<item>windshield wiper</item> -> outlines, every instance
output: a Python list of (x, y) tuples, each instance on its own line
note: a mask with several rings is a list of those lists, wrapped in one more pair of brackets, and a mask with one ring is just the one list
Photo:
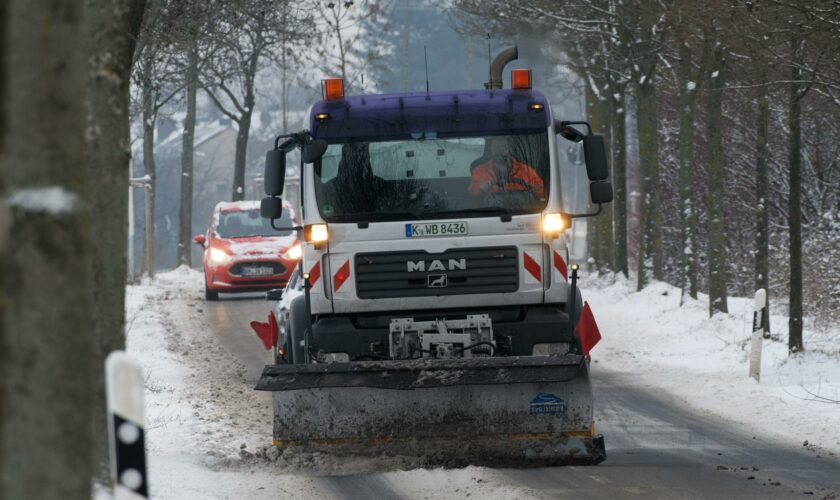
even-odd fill
[(331, 218), (337, 222), (369, 222), (379, 220), (418, 220), (422, 217), (416, 213), (408, 211), (367, 211), (365, 212), (357, 212), (332, 216)]
[(437, 216), (444, 215), (450, 215), (457, 216), (463, 214), (488, 214), (499, 215), (503, 222), (507, 222), (511, 220), (512, 216), (511, 212), (507, 208), (495, 206), (493, 207), (488, 207), (468, 208), (457, 210), (453, 210), (430, 212), (422, 215), (433, 215)]

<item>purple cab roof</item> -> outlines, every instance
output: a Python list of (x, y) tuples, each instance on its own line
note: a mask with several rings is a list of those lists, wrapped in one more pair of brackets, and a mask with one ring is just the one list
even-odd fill
[[(520, 131), (534, 131), (547, 128), (549, 123), (548, 103), (540, 91), (501, 89), (436, 92), (427, 93), (423, 92), (354, 96), (332, 101), (319, 101), (313, 106), (310, 118), (310, 130), (314, 138), (338, 140), (390, 139), (464, 135), (489, 135)], [(326, 120), (316, 120), (315, 115), (326, 112), (329, 116)], [(533, 103), (542, 104), (542, 109), (534, 110), (529, 106)]]

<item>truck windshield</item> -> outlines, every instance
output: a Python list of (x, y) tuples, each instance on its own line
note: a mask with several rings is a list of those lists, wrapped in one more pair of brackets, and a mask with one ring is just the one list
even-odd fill
[(485, 217), (489, 214), (518, 214), (539, 212), (545, 207), (548, 195), (550, 168), (547, 131), (526, 134), (447, 138), (427, 138), (374, 142), (346, 142), (330, 144), (325, 154), (315, 165), (316, 195), (320, 213), (327, 222), (343, 222), (471, 217)]

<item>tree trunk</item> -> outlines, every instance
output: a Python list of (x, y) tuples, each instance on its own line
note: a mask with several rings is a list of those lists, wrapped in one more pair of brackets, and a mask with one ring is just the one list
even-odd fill
[(641, 290), (652, 278), (660, 281), (663, 277), (661, 247), (661, 227), (658, 142), (658, 106), (653, 71), (644, 73), (644, 81), (636, 83), (637, 126), (638, 130), (641, 183), (641, 201), (637, 289)]
[(412, 0), (406, 0), (403, 5), (404, 13), (404, 18), (402, 38), (402, 78), (403, 92), (408, 92), (409, 72), (410, 71), (409, 62), (410, 36), (412, 23), (411, 14), (412, 13), (411, 8)]
[[(288, 57), (287, 51), (290, 50), (287, 45), (286, 34), (284, 30), (283, 41), (280, 48), (281, 52), (281, 90), (282, 112), (282, 133), (287, 135), (288, 131)], [(282, 20), (283, 26), (286, 26), (288, 17), (289, 2), (285, 1), (282, 4)]]
[(238, 201), (244, 200), (245, 194), (245, 173), (247, 154), (247, 149), (251, 120), (251, 111), (249, 110), (242, 114), (238, 122), (239, 128), (236, 139), (235, 156), (234, 176), (232, 192), (232, 201)]
[(626, 166), (626, 115), (624, 107), (624, 91), (616, 89), (615, 93), (619, 98), (612, 97), (613, 132), (612, 137), (612, 149), (613, 159), (612, 166), (613, 174), (612, 178), (614, 190), (613, 214), (615, 249), (614, 254), (614, 269), (628, 277), (627, 209)]
[(696, 82), (692, 81), (692, 51), (687, 42), (682, 42), (680, 49), (680, 62), (678, 83), (680, 95), (678, 151), (679, 179), (679, 211), (681, 226), (680, 239), (681, 263), (680, 278), (681, 294), (688, 294), (692, 299), (697, 299), (696, 233), (696, 217), (694, 205), (694, 122), (696, 99)]
[[(594, 133), (601, 133), (603, 127), (601, 123), (602, 117), (600, 113), (601, 108), (598, 104), (598, 100), (595, 93), (588, 82), (585, 86), (584, 96), (585, 96), (587, 120), (591, 126)], [(600, 267), (601, 263), (599, 259), (599, 239), (600, 233), (598, 225), (598, 218), (588, 218), (586, 223), (587, 231), (586, 253), (588, 257), (595, 261), (595, 266)], [(591, 202), (587, 201), (587, 211), (591, 212), (593, 208)]]
[(127, 270), (126, 255), (128, 204), (128, 171), (126, 167), (131, 158), (129, 130), (129, 85), (134, 43), (131, 33), (138, 30), (143, 9), (133, 10), (129, 4), (145, 3), (126, 0), (87, 0), (85, 6), (89, 69), (87, 88), (88, 118), (88, 152), (90, 164), (90, 192), (97, 194), (92, 199), (92, 208), (97, 217), (96, 233), (93, 239), (93, 304), (97, 313), (93, 317), (93, 329), (96, 341), (93, 353), (93, 392), (96, 398), (93, 417), (94, 443), (93, 461), (98, 480), (104, 484), (109, 478), (109, 460), (107, 434), (101, 431), (107, 426), (104, 379), (104, 360), (111, 351), (124, 348), (124, 299)]
[(191, 266), (193, 181), (194, 163), (194, 140), (196, 120), (196, 98), (198, 83), (198, 55), (195, 40), (192, 39), (187, 54), (187, 75), (186, 100), (187, 107), (182, 140), (181, 178), (180, 195), (179, 226), (178, 265)]
[[(768, 312), (769, 310), (769, 225), (768, 206), (769, 188), (768, 155), (767, 140), (769, 129), (769, 107), (766, 87), (761, 87), (758, 99), (756, 130), (756, 209), (755, 213), (756, 221), (755, 260), (755, 289), (766, 289), (768, 298)], [(763, 316), (765, 334), (770, 335), (769, 313)], [(767, 81), (763, 77), (761, 81)]]
[(723, 49), (719, 47), (715, 50), (709, 69), (713, 70), (710, 74), (707, 84), (706, 116), (707, 134), (707, 206), (708, 222), (707, 226), (709, 281), (709, 310), (710, 316), (717, 312), (727, 312), (727, 262), (724, 206), (725, 202), (725, 169), (723, 153), (722, 128), (722, 113), (724, 78), (723, 71)]
[(84, 38), (82, 1), (42, 2), (35, 6), (27, 0), (5, 0), (0, 8), (0, 79), (3, 91), (0, 97), (0, 257), (0, 499), (91, 499), (93, 390), (91, 384), (95, 343), (92, 327), (92, 284), (90, 206), (84, 100), (87, 62)]
[[(790, 278), (789, 313), (789, 352), (794, 353), (803, 351), (802, 324), (803, 311), (802, 288), (802, 253), (801, 222), (801, 107), (802, 91), (798, 83), (791, 83), (789, 93), (789, 182), (789, 237), (790, 241), (789, 256)], [(799, 81), (801, 76), (798, 62), (799, 43), (797, 39), (793, 41), (794, 62), (791, 76), (793, 82)]]
[(154, 154), (154, 136), (156, 117), (151, 75), (152, 61), (145, 61), (147, 72), (142, 82), (143, 88), (142, 116), (143, 124), (143, 154), (144, 174), (150, 177), (150, 182), (145, 199), (147, 200), (145, 211), (151, 216), (146, 218), (144, 234), (144, 258), (142, 272), (153, 279), (155, 271), (155, 245), (154, 241), (155, 235), (154, 220), (155, 188), (156, 168)]
[[(596, 218), (596, 226), (598, 233), (598, 242), (596, 258), (599, 269), (605, 271), (611, 271), (613, 267), (614, 257), (614, 247), (613, 228), (612, 211), (607, 208)], [(601, 119), (601, 131), (604, 136), (605, 142), (607, 146), (607, 157), (611, 159), (612, 147), (612, 125), (614, 118), (612, 115), (612, 108), (609, 101), (605, 99), (602, 99), (597, 102)]]

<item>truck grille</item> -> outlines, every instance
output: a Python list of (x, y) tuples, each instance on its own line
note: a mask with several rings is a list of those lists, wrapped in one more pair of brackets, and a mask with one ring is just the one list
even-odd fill
[(358, 298), (409, 297), (514, 292), (518, 289), (518, 252), (515, 246), (508, 247), (452, 249), (442, 253), (433, 254), (423, 251), (364, 253), (355, 255), (356, 285)]

